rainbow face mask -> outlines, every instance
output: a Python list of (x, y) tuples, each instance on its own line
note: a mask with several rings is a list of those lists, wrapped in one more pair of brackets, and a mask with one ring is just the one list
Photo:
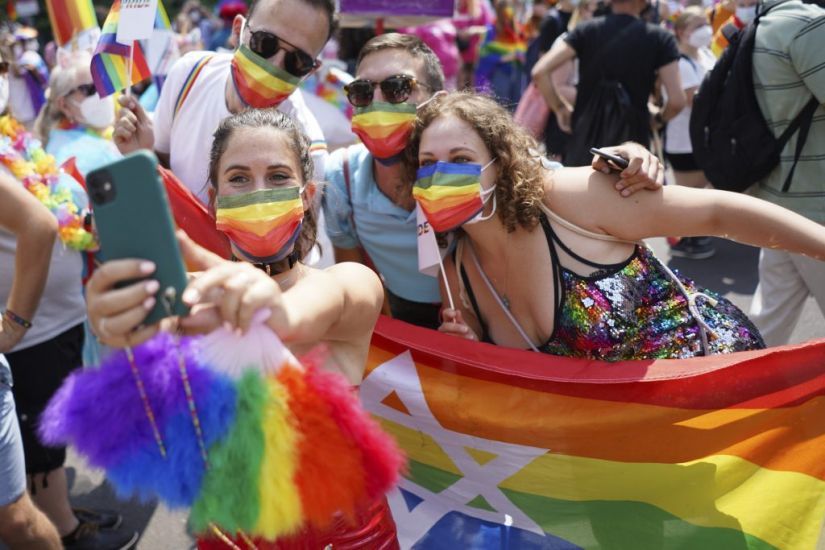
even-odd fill
[(482, 218), (481, 214), (487, 200), (494, 193), (495, 185), (483, 191), (480, 182), (481, 173), (495, 161), (494, 159), (483, 166), (473, 163), (451, 163), (439, 161), (419, 169), (413, 189), (413, 196), (420, 206), (432, 228), (438, 232), (450, 231), (467, 223), (489, 219), (492, 214)]
[(217, 197), (216, 228), (227, 235), (234, 246), (242, 255), (245, 260), (255, 263), (270, 263), (280, 261), (291, 252), (301, 230), (304, 213), (300, 187), (259, 190), (237, 195)]
[(370, 152), (378, 159), (386, 159), (396, 156), (406, 147), (416, 118), (416, 106), (408, 103), (391, 104), (386, 102), (375, 101), (365, 107), (356, 107), (352, 119), (352, 130), (361, 140)]
[(294, 76), (274, 65), (251, 50), (246, 45), (241, 45), (235, 52), (231, 65), (231, 72), (234, 86), (244, 103), (248, 106), (261, 109), (275, 107), (284, 101), (297, 87), (302, 79)]

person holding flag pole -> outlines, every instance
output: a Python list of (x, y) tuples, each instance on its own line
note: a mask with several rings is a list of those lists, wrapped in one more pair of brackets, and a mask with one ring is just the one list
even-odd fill
[[(351, 126), (363, 143), (333, 152), (329, 160), (325, 180), (329, 183), (322, 198), (327, 231), (333, 245), (336, 262), (353, 261), (370, 265), (380, 274), (384, 283), (388, 305), (393, 317), (417, 325), (435, 329), (439, 326), (441, 304), (436, 271), (431, 269), (437, 262), (438, 252), (422, 252), (424, 231), (414, 212), (414, 202), (406, 187), (400, 160), (406, 146), (417, 111), (444, 88), (444, 78), (439, 61), (430, 48), (415, 36), (391, 33), (372, 38), (359, 53), (355, 80), (344, 89), (355, 110)], [(661, 186), (663, 169), (657, 159), (640, 145), (629, 143), (610, 150), (629, 159), (629, 168), (622, 172), (619, 186), (636, 188)], [(605, 162), (594, 160), (594, 168), (609, 171)], [(419, 254), (431, 260), (416, 260)]]

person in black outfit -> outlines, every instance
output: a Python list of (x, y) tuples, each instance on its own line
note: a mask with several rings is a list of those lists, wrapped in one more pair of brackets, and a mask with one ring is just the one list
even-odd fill
[[(646, 144), (650, 141), (651, 115), (661, 123), (675, 116), (685, 105), (686, 99), (681, 86), (678, 67), (679, 52), (674, 36), (664, 29), (641, 20), (640, 15), (647, 5), (646, 0), (612, 0), (612, 13), (579, 25), (538, 61), (532, 72), (534, 82), (555, 114), (559, 127), (572, 135), (563, 161), (568, 166), (585, 165), (591, 161), (590, 147), (631, 140)], [(551, 71), (572, 58), (579, 58), (579, 82), (575, 109), (559, 96), (550, 77)], [(648, 111), (648, 100), (658, 74), (669, 98), (663, 109), (654, 115)]]

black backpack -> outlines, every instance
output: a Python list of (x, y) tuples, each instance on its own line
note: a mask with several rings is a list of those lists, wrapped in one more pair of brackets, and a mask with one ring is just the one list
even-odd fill
[(775, 137), (764, 118), (755, 95), (753, 73), (753, 55), (756, 32), (760, 18), (766, 14), (766, 9), (743, 29), (728, 36), (729, 45), (712, 70), (708, 72), (694, 98), (690, 122), (690, 134), (694, 157), (710, 182), (718, 189), (733, 191), (743, 191), (769, 174), (780, 163), (780, 155), (791, 136), (799, 129), (793, 165), (781, 191), (787, 191), (813, 119), (813, 115), (819, 104), (814, 96), (779, 137)]

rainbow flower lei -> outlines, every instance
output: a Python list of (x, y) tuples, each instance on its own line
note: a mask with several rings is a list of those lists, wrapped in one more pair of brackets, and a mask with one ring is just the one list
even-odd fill
[(74, 202), (71, 186), (64, 180), (53, 156), (45, 152), (39, 140), (35, 139), (22, 125), (10, 116), (0, 116), (0, 162), (9, 169), (15, 178), (45, 206), (54, 214), (58, 221), (58, 233), (61, 240), (66, 246), (75, 250), (84, 251), (96, 249), (97, 245), (94, 235), (85, 228), (84, 221), (85, 211)]

